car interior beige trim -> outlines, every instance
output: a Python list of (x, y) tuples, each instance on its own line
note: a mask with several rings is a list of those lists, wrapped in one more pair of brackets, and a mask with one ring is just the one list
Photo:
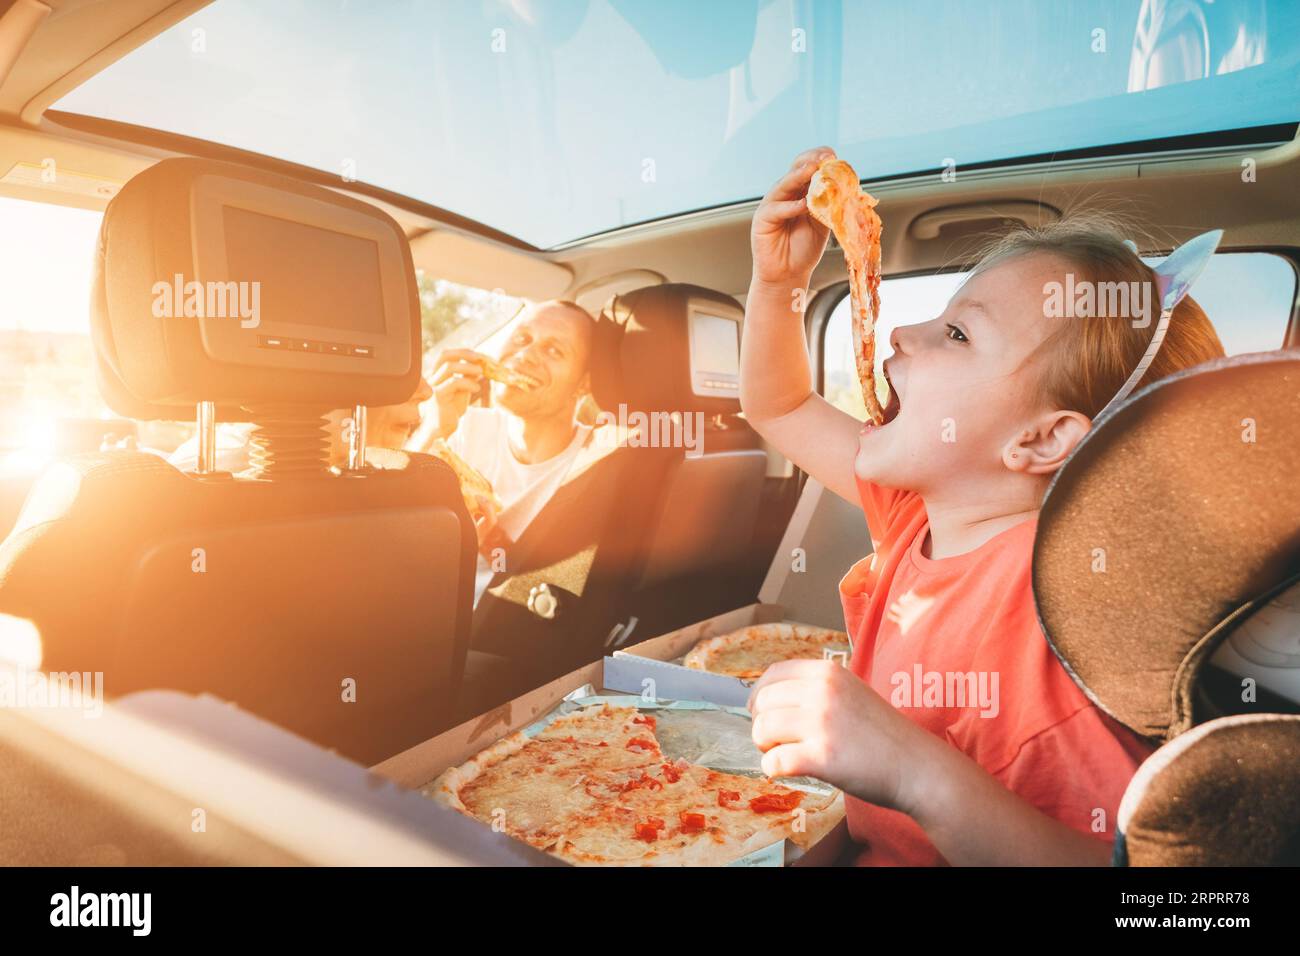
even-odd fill
[[(55, 14), (34, 41), (35, 59), (44, 60), (39, 54), (84, 48), (89, 39), (99, 41), (106, 31), (115, 37), (33, 94), (24, 104), (19, 114), (22, 123), (33, 126), (38, 125), (46, 109), (71, 90), (170, 27), (207, 5), (212, 0), (177, 0), (171, 3), (160, 3), (156, 0), (117, 0), (112, 4), (89, 4), (75, 1), (56, 4)], [(106, 29), (94, 30), (89, 19), (102, 17)], [(100, 6), (99, 10), (88, 10), (92, 6)]]
[(1013, 221), (1028, 225), (1040, 225), (1058, 220), (1061, 214), (1059, 210), (1041, 203), (1017, 200), (1001, 202), (981, 203), (942, 207), (923, 213), (912, 220), (908, 228), (913, 237), (923, 240), (937, 239), (944, 227), (962, 223)]
[(39, 26), (51, 12), (51, 8), (38, 0), (16, 0), (0, 17), (0, 86), (2, 86), (28, 42)]
[(428, 231), (411, 239), (411, 250), (415, 266), (441, 278), (483, 289), (501, 288), (506, 293), (534, 300), (544, 300), (563, 296), (571, 286), (573, 275), (568, 267), (484, 240), (441, 228)]
[(668, 283), (667, 277), (660, 273), (644, 269), (630, 269), (610, 274), (585, 282), (570, 294), (570, 298), (594, 313), (613, 295), (634, 291), (639, 288)]

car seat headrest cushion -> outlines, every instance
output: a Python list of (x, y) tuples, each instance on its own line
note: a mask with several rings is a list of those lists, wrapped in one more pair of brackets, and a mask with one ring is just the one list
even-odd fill
[(1055, 477), (1040, 513), (1033, 562), (1034, 593), (1043, 630), (1067, 670), (1101, 708), (1143, 736), (1166, 741), (1192, 726), (1196, 683), (1202, 666), (1236, 623), (1224, 621), (1236, 612), (1251, 613), (1260, 600), (1300, 571), (1300, 417), (1293, 414), (1300, 394), (1300, 352), (1286, 350), (1218, 360), (1165, 379), (1146, 388), (1094, 426)]
[(720, 315), (740, 317), (743, 311), (731, 296), (689, 284), (662, 284), (611, 297), (598, 316), (592, 354), (591, 377), (593, 396), (601, 408), (615, 413), (620, 405), (639, 412), (702, 412), (706, 414), (734, 414), (740, 411), (739, 397), (697, 396), (692, 386), (689, 316), (692, 303), (715, 306)]
[(1198, 726), (1157, 750), (1136, 772), (1121, 801), (1117, 820), (1116, 863), (1137, 866), (1191, 866), (1300, 865), (1300, 717), (1264, 714), (1225, 717)]
[[(137, 419), (192, 417), (195, 402), (216, 401), (220, 418), (231, 418), (239, 408), (251, 405), (302, 405), (326, 410), (360, 404), (377, 405), (402, 403), (415, 391), (420, 370), (418, 294), (408, 244), (400, 226), (380, 209), (342, 194), (290, 178), (232, 164), (189, 158), (166, 159), (132, 178), (107, 206), (100, 232), (92, 278), (91, 319), (97, 378), (106, 401), (118, 413)], [(379, 267), (401, 285), (399, 310), (387, 306), (381, 318), (388, 333), (411, 357), (401, 369), (380, 374), (359, 364), (343, 367), (344, 359), (333, 359), (344, 372), (305, 368), (287, 353), (281, 360), (259, 351), (259, 360), (280, 362), (280, 366), (248, 365), (213, 357), (197, 319), (156, 313), (158, 283), (173, 287), (177, 275), (185, 282), (195, 279), (199, 222), (194, 210), (199, 183), (242, 183), (291, 202), (302, 202), (326, 222), (367, 222), (376, 235), (387, 237), (377, 248), (384, 260)], [(274, 262), (257, 257), (265, 278), (261, 285), (301, 282), (319, 252), (339, 235), (325, 227), (287, 232), (300, 240)], [(264, 328), (248, 328), (249, 345), (253, 345)], [(240, 239), (227, 232), (227, 254)], [(347, 334), (322, 328), (321, 339)], [(287, 321), (309, 321), (312, 316), (295, 314)]]

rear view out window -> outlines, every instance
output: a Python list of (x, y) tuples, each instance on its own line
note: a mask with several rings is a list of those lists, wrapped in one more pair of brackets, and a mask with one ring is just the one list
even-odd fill
[(16, 452), (49, 456), (56, 448), (60, 418), (98, 419), (110, 416), (94, 385), (90, 327), (91, 270), (101, 213), (0, 197), (0, 339), (0, 475)]

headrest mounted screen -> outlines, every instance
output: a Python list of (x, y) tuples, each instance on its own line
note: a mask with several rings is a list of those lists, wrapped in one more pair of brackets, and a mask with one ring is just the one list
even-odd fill
[(739, 349), (743, 310), (733, 298), (710, 290), (687, 284), (661, 284), (616, 296), (605, 306), (598, 321), (595, 353), (592, 368), (592, 388), (600, 407), (612, 410), (622, 404), (639, 411), (670, 411), (733, 414), (739, 411)]
[(171, 406), (188, 408), (198, 401), (214, 401), (224, 407), (284, 403), (332, 408), (358, 404), (378, 405), (402, 402), (415, 390), (419, 369), (419, 308), (409, 246), (399, 225), (379, 209), (322, 188), (229, 164), (183, 159), (165, 161), (134, 178), (110, 204), (102, 228), (95, 325), (102, 370), (119, 380), (105, 389), (111, 403), (118, 386), (151, 409), (143, 416), (139, 406), (117, 410), (140, 417), (176, 417)]
[(694, 395), (735, 399), (739, 392), (739, 347), (740, 323), (734, 315), (719, 315), (716, 306), (710, 312), (708, 304), (691, 304), (688, 314), (690, 342), (691, 385)]

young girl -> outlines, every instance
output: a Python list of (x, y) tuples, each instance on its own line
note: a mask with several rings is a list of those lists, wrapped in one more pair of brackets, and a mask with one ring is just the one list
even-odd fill
[[(875, 550), (840, 582), (841, 597), (854, 651), (849, 670), (827, 661), (794, 661), (772, 666), (752, 691), (753, 736), (769, 776), (810, 774), (844, 789), (859, 864), (1076, 865), (1108, 862), (1119, 797), (1150, 747), (1092, 705), (1058, 662), (1037, 623), (1030, 572), (1037, 513), (1048, 482), (1137, 364), (1149, 342), (1160, 310), (1152, 272), (1117, 235), (1090, 219), (1013, 232), (984, 257), (938, 319), (895, 329), (885, 372), (893, 393), (883, 426), (864, 426), (813, 392), (801, 314), (791, 308), (825, 249), (828, 232), (807, 214), (804, 199), (812, 173), (831, 150), (804, 153), (762, 201), (752, 224), (753, 269), (742, 349), (741, 400), (751, 425), (803, 470), (864, 510)], [(1047, 289), (1069, 276), (1079, 283), (1148, 282), (1152, 313), (1139, 315), (1140, 295), (1126, 314), (1101, 318), (1048, 318)], [(1188, 297), (1179, 306), (1143, 384), (1224, 353), (1201, 308)]]

